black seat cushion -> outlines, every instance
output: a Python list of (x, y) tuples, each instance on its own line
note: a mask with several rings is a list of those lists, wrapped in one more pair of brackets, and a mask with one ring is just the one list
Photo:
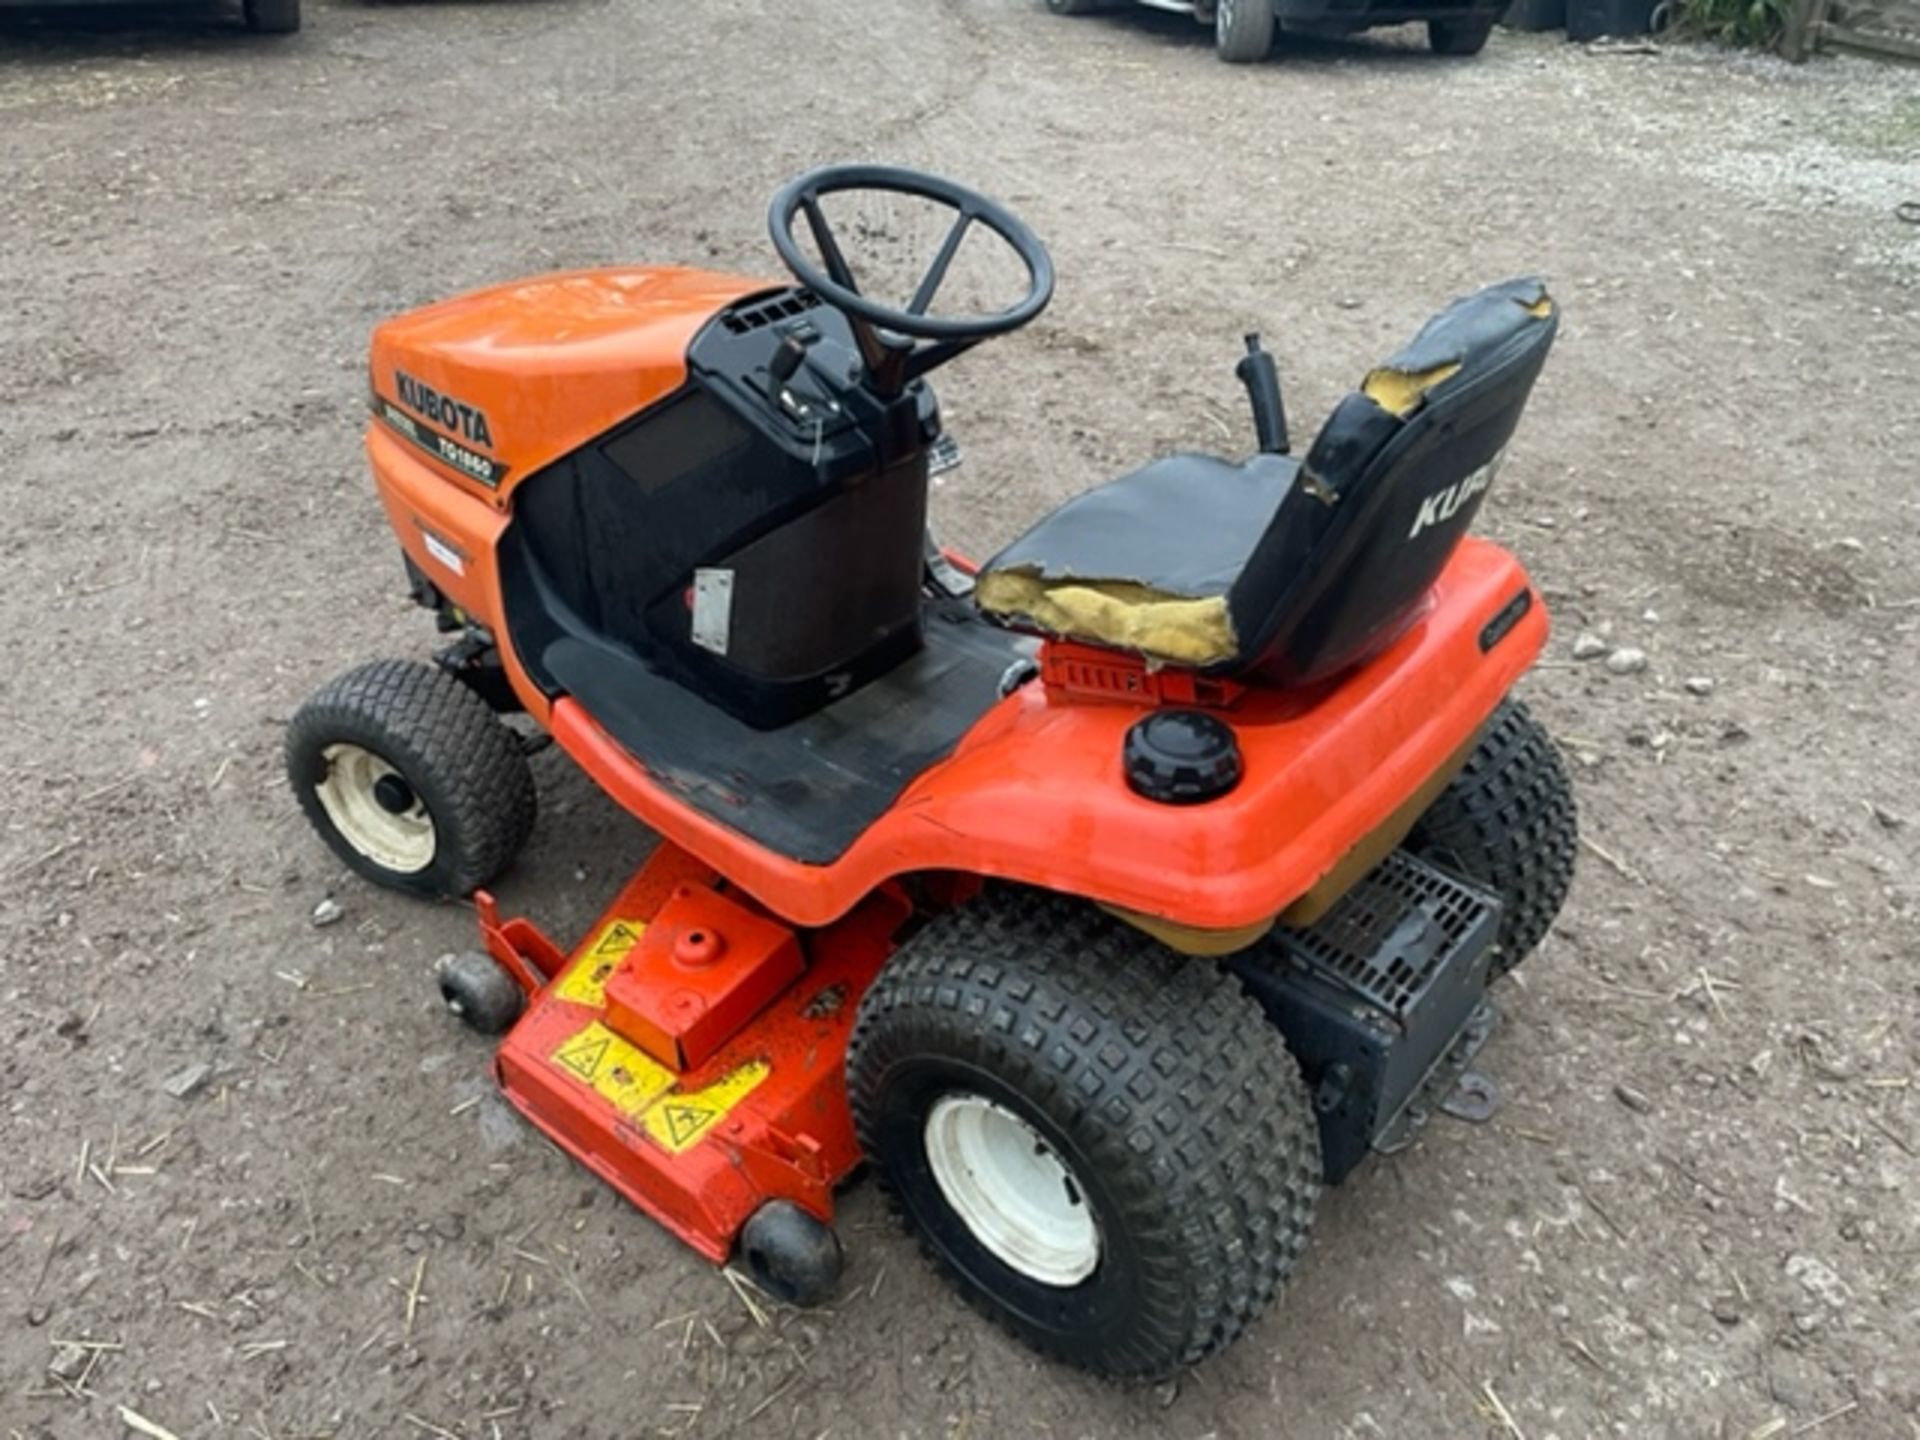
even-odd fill
[(1473, 518), (1551, 345), (1558, 318), (1541, 282), (1516, 279), (1455, 301), (1335, 409), (1303, 462), (1260, 454), (1239, 466), (1196, 454), (1170, 457), (1101, 486), (1056, 510), (983, 567), (975, 594), (982, 609), (1003, 624), (1138, 653), (1150, 662), (1186, 665), (1275, 684), (1307, 683), (1364, 660), (1402, 632)]
[(1067, 501), (996, 557), (979, 577), (975, 597), (989, 615), (1021, 617), (1036, 629), (1139, 651), (1157, 658), (1195, 665), (1214, 663), (1235, 653), (1227, 598), (1296, 478), (1300, 463), (1288, 457), (1258, 455), (1239, 466), (1204, 454), (1170, 455)]

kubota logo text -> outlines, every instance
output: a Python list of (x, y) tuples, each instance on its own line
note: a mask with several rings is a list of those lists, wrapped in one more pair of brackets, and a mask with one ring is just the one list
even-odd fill
[(1449, 520), (1472, 499), (1485, 491), (1492, 481), (1502, 458), (1497, 454), (1493, 459), (1463, 479), (1428, 496), (1422, 504), (1407, 538), (1411, 541), (1429, 527)]
[(474, 443), (492, 448), (493, 441), (484, 412), (437, 391), (405, 373), (396, 370), (397, 389), (402, 404), (432, 422)]

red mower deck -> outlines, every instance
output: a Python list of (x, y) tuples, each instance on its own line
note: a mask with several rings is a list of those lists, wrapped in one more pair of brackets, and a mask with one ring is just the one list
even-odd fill
[(830, 1224), (833, 1189), (861, 1160), (846, 1102), (844, 1054), (859, 1000), (893, 949), (893, 937), (912, 912), (903, 892), (883, 886), (837, 924), (802, 936), (725, 891), (714, 871), (663, 842), (554, 971), (546, 971), (560, 953), (525, 920), (500, 921), (489, 897), (479, 897), (489, 953), (523, 979), (542, 977), (525, 1014), (504, 1041), (495, 1060), (499, 1079), (510, 1100), (549, 1137), (704, 1256), (724, 1263), (746, 1219), (769, 1200), (787, 1199)]

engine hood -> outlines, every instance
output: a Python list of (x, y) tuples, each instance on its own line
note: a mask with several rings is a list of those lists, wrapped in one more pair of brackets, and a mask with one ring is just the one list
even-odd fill
[(685, 381), (687, 344), (718, 310), (747, 296), (778, 287), (778, 282), (681, 267), (656, 266), (569, 271), (490, 287), (403, 314), (378, 326), (372, 340), (370, 370), (375, 418), (455, 475), (502, 500), (512, 485), (679, 388)]

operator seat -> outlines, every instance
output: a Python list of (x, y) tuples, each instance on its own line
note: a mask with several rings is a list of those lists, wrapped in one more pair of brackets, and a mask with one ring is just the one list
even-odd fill
[(1002, 625), (1139, 654), (1150, 663), (1185, 666), (1252, 683), (1285, 686), (1312, 683), (1367, 659), (1401, 635), (1473, 518), (1552, 344), (1558, 322), (1553, 303), (1539, 280), (1519, 278), (1454, 301), (1338, 405), (1303, 460), (1263, 452), (1238, 465), (1200, 454), (1174, 454), (1107, 483), (1060, 506), (981, 569), (975, 592), (981, 610)]

